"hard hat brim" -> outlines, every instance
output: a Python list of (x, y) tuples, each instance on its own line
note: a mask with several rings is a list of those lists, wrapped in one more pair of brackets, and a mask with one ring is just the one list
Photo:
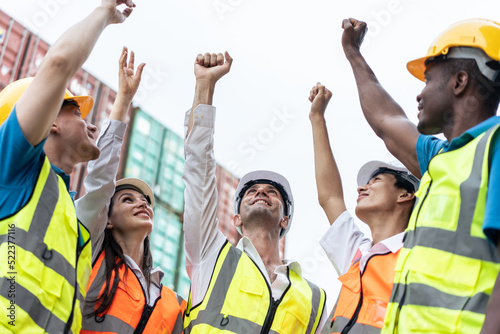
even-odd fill
[(408, 70), (413, 76), (422, 81), (425, 82), (425, 73), (426, 67), (425, 63), (429, 56), (424, 56), (426, 57), (419, 58), (411, 61), (407, 63), (407, 68)]
[(398, 161), (392, 161), (388, 163), (382, 161), (374, 160), (366, 163), (361, 167), (358, 173), (357, 180), (358, 186), (361, 187), (369, 183), (371, 179), (376, 171), (382, 168), (388, 169), (395, 172), (399, 172), (398, 174), (405, 180), (412, 184), (415, 192), (418, 188), (419, 180), (414, 176), (410, 173), (408, 169)]
[(115, 188), (119, 187), (120, 186), (131, 185), (141, 190), (143, 194), (149, 196), (151, 201), (151, 207), (154, 207), (154, 194), (150, 186), (144, 181), (140, 179), (136, 178), (124, 178), (117, 181), (116, 184)]
[(92, 109), (93, 105), (94, 102), (92, 97), (90, 96), (73, 96), (71, 97), (65, 97), (64, 100), (74, 100), (79, 106), (82, 119), (83, 119), (89, 114)]

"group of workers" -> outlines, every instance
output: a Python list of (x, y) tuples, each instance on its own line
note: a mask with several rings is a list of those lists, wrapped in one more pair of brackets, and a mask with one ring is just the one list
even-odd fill
[[(360, 49), (367, 24), (350, 18), (343, 21), (342, 46), (353, 70), (364, 115), (372, 128), (399, 162), (370, 161), (359, 169), (356, 216), (370, 227), (371, 239), (363, 234), (346, 208), (339, 171), (330, 146), (324, 112), (333, 93), (318, 82), (309, 93), (318, 199), (331, 226), (320, 242), (339, 275), (342, 287), (334, 310), (327, 312), (325, 291), (303, 277), (299, 262), (279, 258), (279, 241), (290, 229), (295, 207), (290, 185), (284, 176), (264, 169), (243, 175), (235, 194), (233, 224), (243, 237), (235, 247), (218, 229), (214, 147), (215, 108), (212, 103), (216, 83), (231, 70), (232, 57), (227, 53), (197, 55), (194, 66), (196, 81), (194, 102), (185, 119), (185, 205), (183, 226), (185, 235), (186, 269), (192, 284), (187, 302), (160, 282), (164, 272), (153, 264), (149, 239), (153, 226), (154, 193), (148, 184), (137, 178), (116, 179), (125, 128), (125, 116), (140, 83), (144, 64), (135, 67), (133, 53), (124, 48), (119, 60), (119, 89), (113, 109), (95, 141), (97, 128), (84, 120), (94, 104), (90, 96), (73, 96), (66, 88), (73, 75), (81, 68), (106, 25), (124, 22), (136, 5), (130, 0), (104, 0), (89, 16), (64, 33), (49, 50), (35, 77), (16, 81), (0, 92), (0, 250), (2, 258), (0, 272), (1, 333), (449, 333), (500, 333), (500, 189), (499, 119), (496, 114), (500, 99), (500, 24), (481, 19), (458, 22), (436, 38), (426, 56), (408, 63), (409, 72), (427, 84), (418, 96), (419, 126), (410, 122), (401, 108), (382, 87), (361, 54)], [(74, 202), (68, 177), (76, 164), (89, 161), (85, 195)], [(447, 140), (431, 136), (442, 132)]]

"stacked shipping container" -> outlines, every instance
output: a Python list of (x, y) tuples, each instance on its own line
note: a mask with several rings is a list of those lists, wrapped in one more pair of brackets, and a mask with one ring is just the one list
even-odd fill
[(130, 127), (130, 140), (126, 156), (121, 158), (125, 165), (122, 177), (136, 177), (145, 181), (152, 187), (155, 194), (155, 226), (150, 238), (152, 249), (154, 264), (159, 266), (164, 270), (165, 274), (162, 282), (186, 297), (189, 291), (189, 280), (184, 268), (184, 255), (182, 221), (182, 217), (184, 202), (184, 186), (182, 181), (183, 163), (183, 139), (171, 131), (142, 110), (136, 108), (132, 125)]

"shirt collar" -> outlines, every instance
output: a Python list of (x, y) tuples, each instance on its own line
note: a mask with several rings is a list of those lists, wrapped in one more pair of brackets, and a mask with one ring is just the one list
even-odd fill
[(463, 146), (486, 131), (488, 129), (496, 124), (500, 123), (500, 116), (493, 116), (471, 128), (467, 129), (461, 136), (454, 138), (449, 142), (445, 142), (444, 147), (444, 151), (454, 150)]
[(401, 232), (380, 242), (381, 243), (385, 245), (392, 253), (395, 253), (400, 250), (403, 246), (403, 240), (405, 232)]
[[(150, 283), (156, 285), (159, 289), (161, 286), (161, 281), (164, 275), (163, 271), (160, 267), (156, 267), (151, 270), (150, 275)], [(145, 279), (144, 275), (142, 271), (131, 257), (125, 254), (124, 255), (124, 256), (126, 263), (130, 268), (136, 274), (140, 281), (144, 280), (144, 285), (145, 283)]]
[(70, 176), (68, 175), (62, 170), (56, 166), (52, 164), (51, 165), (52, 169), (56, 172), (57, 176), (58, 174), (64, 182), (67, 190), (70, 195), (70, 196), (73, 201), (76, 194), (76, 192), (74, 191), (70, 191)]
[[(237, 248), (244, 252), (254, 260), (259, 259), (261, 263), (262, 261), (258, 252), (249, 238), (245, 236), (243, 236), (238, 243), (236, 247)], [(300, 277), (302, 278), (302, 271), (300, 265), (297, 261), (286, 259), (282, 259), (282, 265), (277, 267), (276, 269), (284, 267), (289, 267), (293, 271)]]
[(402, 248), (403, 244), (404, 232), (402, 232), (385, 239), (374, 245), (373, 241), (361, 245), (359, 248), (363, 256), (367, 254), (375, 254), (384, 253), (388, 251), (395, 253)]
[(367, 262), (372, 256), (380, 254), (388, 254), (388, 252), (395, 253), (403, 247), (403, 240), (405, 231), (397, 234), (385, 239), (381, 241), (375, 245), (373, 245), (373, 242), (367, 244), (371, 246), (368, 249), (364, 248), (363, 250), (360, 246), (360, 250), (363, 256), (360, 259), (359, 265), (361, 272), (364, 272), (365, 268)]

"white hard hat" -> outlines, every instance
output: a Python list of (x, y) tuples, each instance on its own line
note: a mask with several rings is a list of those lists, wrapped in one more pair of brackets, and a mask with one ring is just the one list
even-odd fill
[(140, 179), (136, 178), (123, 178), (116, 182), (115, 192), (125, 189), (129, 189), (137, 191), (142, 194), (145, 195), (146, 199), (150, 202), (152, 208), (154, 205), (154, 195), (152, 190), (150, 186), (144, 181)]
[[(246, 190), (255, 183), (267, 183), (273, 185), (280, 193), (283, 199), (284, 205), (284, 215), (289, 218), (288, 225), (286, 228), (281, 230), (280, 234), (280, 238), (284, 236), (289, 230), (291, 225), (294, 207), (294, 202), (290, 186), (285, 177), (280, 174), (271, 171), (262, 170), (254, 171), (247, 174), (242, 177), (235, 192), (234, 209), (234, 215), (239, 214), (241, 200)], [(241, 227), (236, 227), (239, 233), (242, 234)]]
[(395, 174), (401, 177), (412, 185), (415, 191), (418, 189), (419, 179), (414, 176), (401, 162), (397, 161), (391, 161), (387, 163), (380, 161), (375, 161), (375, 160), (367, 163), (360, 168), (357, 179), (358, 186), (362, 186), (367, 184), (371, 179), (374, 175), (381, 173), (390, 173)]

